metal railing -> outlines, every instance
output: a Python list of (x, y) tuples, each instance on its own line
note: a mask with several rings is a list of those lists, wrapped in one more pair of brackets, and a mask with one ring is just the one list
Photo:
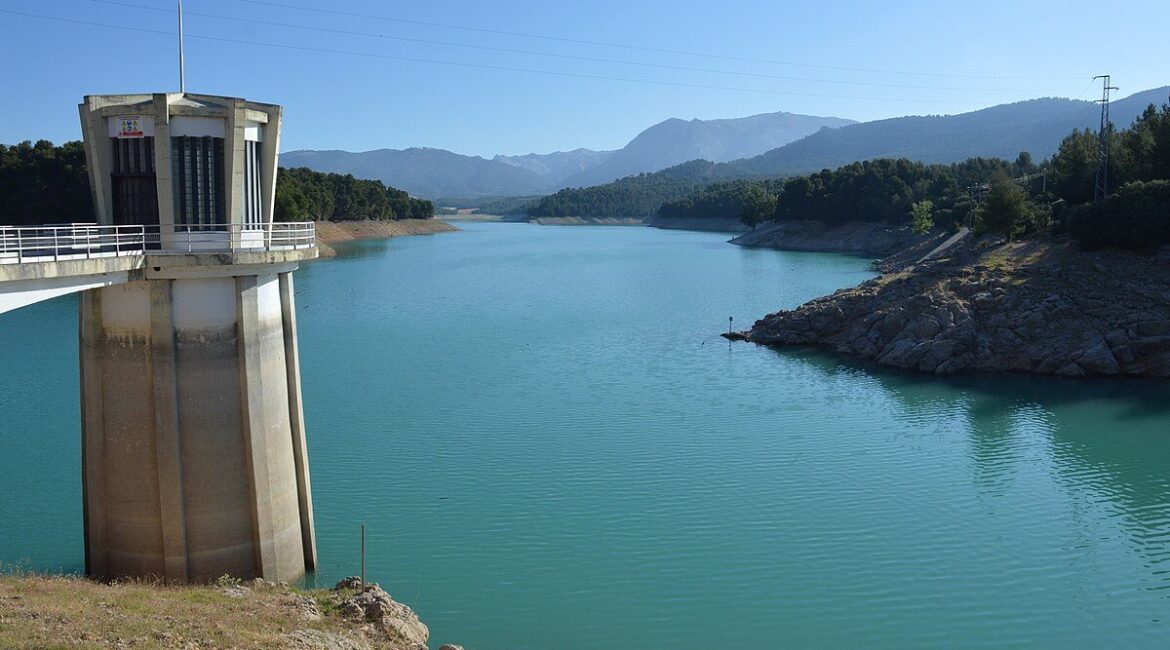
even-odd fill
[(205, 225), (145, 226), (140, 225), (106, 226), (91, 224), (60, 224), (40, 226), (0, 226), (0, 264), (73, 260), (150, 254), (154, 255), (211, 253), (245, 251), (275, 251), (308, 249), (316, 245), (315, 226), (312, 222), (294, 222), (253, 225), (225, 224)]

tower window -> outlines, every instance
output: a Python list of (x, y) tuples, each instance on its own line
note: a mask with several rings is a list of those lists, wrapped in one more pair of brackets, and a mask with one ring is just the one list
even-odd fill
[(224, 185), (224, 139), (210, 136), (172, 136), (172, 170), (176, 224), (195, 226), (207, 226), (227, 224)]
[(113, 205), (114, 225), (157, 225), (159, 221), (156, 180), (154, 162), (154, 137), (149, 137), (135, 138), (111, 138), (112, 163), (111, 182)]
[(245, 141), (245, 184), (243, 200), (244, 204), (244, 224), (246, 229), (261, 229), (263, 222), (261, 191), (262, 184), (261, 167), (261, 159), (262, 143), (258, 141)]

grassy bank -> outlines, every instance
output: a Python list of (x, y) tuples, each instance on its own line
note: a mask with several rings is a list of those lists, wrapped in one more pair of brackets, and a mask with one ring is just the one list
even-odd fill
[(141, 582), (106, 584), (75, 577), (51, 577), (35, 575), (0, 576), (0, 648), (105, 648), (122, 647), (173, 648), (371, 648), (399, 650), (419, 647), (365, 620), (344, 617), (343, 600), (355, 592), (324, 590), (305, 591), (261, 581), (244, 583), (226, 580), (219, 584), (198, 586), (166, 586)]

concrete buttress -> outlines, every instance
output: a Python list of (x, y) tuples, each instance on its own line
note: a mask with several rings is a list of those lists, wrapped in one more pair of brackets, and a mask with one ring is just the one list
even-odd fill
[(81, 375), (83, 411), (83, 484), (87, 573), (100, 577), (153, 576), (170, 581), (207, 581), (225, 574), (288, 581), (315, 567), (316, 554), (296, 343), (296, 320), (290, 268), (233, 275), (230, 266), (209, 277), (150, 278), (84, 292), (80, 304)]

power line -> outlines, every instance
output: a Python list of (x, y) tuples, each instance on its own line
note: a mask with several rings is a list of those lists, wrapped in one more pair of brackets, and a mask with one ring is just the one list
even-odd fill
[(1102, 97), (1099, 101), (1101, 105), (1100, 126), (1098, 137), (1098, 169), (1095, 177), (1094, 202), (1108, 198), (1109, 144), (1111, 126), (1109, 115), (1110, 92), (1119, 88), (1110, 85), (1111, 81), (1111, 75), (1100, 75), (1093, 78), (1102, 80)]
[[(334, 54), (491, 70), (528, 73), (555, 76), (645, 84), (661, 86), (806, 97), (875, 101), (887, 101), (946, 104), (968, 104), (958, 100), (856, 96), (797, 92), (767, 89), (709, 85), (689, 83), (538, 69), (402, 56), (346, 50), (292, 45), (186, 33), (186, 38), (253, 46), (269, 47), (299, 51)], [(0, 13), (19, 16), (60, 22), (174, 37), (176, 33), (172, 31), (119, 25), (0, 9)]]
[[(921, 85), (839, 80), (793, 76), (646, 62), (489, 46), (384, 34), (254, 19), (199, 12), (185, 11), (186, 15), (250, 24), (256, 24), (337, 34), (470, 49), (550, 57), (573, 60), (639, 66), (652, 68), (780, 80), (858, 86), (926, 90), (985, 92), (1019, 92), (1017, 88), (988, 88)], [(172, 14), (175, 10), (115, 0), (87, 0), (93, 3), (127, 7)], [(1031, 89), (1038, 92), (1068, 92), (1038, 89)]]
[(325, 14), (442, 28), (569, 43), (668, 54), (702, 57), (715, 59), (855, 72), (920, 76), (1002, 80), (1026, 80), (1031, 81), (1046, 80), (1081, 81), (1082, 77), (979, 75), (852, 67), (726, 55), (683, 50), (666, 49), (617, 43), (560, 37), (546, 35), (392, 17), (380, 15), (307, 7), (264, 0), (236, 0), (236, 2)]

